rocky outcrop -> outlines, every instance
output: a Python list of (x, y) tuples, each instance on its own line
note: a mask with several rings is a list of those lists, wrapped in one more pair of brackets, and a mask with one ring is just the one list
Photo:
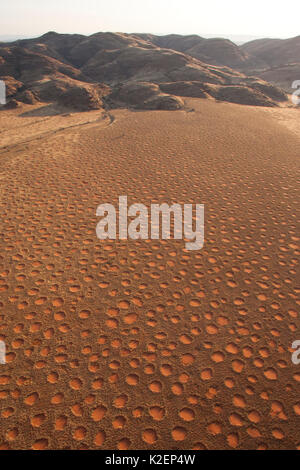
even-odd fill
[[(6, 86), (6, 94), (7, 98), (10, 98), (14, 96), (21, 90), (25, 88), (23, 83), (20, 81), (11, 76), (3, 75), (0, 74), (0, 80), (4, 81)], [(1, 64), (0, 66), (0, 71), (1, 69)]]
[(79, 111), (85, 111), (99, 109), (103, 108), (103, 97), (107, 95), (110, 91), (110, 88), (100, 84), (89, 84), (70, 79), (54, 78), (53, 79), (36, 82), (33, 89), (36, 96), (38, 96), (39, 100), (43, 102), (47, 102), (56, 103), (68, 108), (69, 108)]
[(178, 97), (162, 93), (159, 86), (155, 84), (146, 82), (136, 82), (130, 83), (119, 86), (117, 86), (109, 96), (112, 107), (124, 106), (135, 109), (162, 110), (175, 110), (183, 108), (184, 104), (182, 100)]

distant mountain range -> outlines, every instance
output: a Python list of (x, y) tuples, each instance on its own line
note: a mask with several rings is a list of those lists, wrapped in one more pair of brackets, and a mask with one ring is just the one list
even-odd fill
[(177, 109), (183, 106), (182, 97), (189, 96), (213, 99), (251, 105), (274, 106), (287, 100), (287, 96), (283, 90), (290, 91), (292, 82), (300, 78), (300, 36), (290, 39), (258, 39), (239, 46), (228, 39), (216, 38), (205, 38), (195, 35), (183, 36), (174, 34), (165, 36), (158, 36), (150, 34), (98, 33), (88, 36), (77, 34), (61, 34), (49, 32), (39, 38), (25, 39), (0, 43), (0, 78), (6, 82), (11, 106), (17, 106), (19, 102), (32, 103), (39, 102), (54, 102), (79, 109), (95, 109), (103, 107), (124, 106), (147, 109)]
[[(216, 38), (216, 37), (229, 39), (230, 40), (235, 43), (239, 45), (244, 44), (244, 43), (258, 39), (262, 38), (258, 36), (244, 35), (231, 35), (209, 34), (204, 34), (203, 37), (206, 38)], [(31, 35), (0, 35), (0, 42), (10, 42), (22, 39), (28, 39), (34, 37)], [(35, 36), (38, 37), (40, 36)]]
[(224, 35), (220, 34), (203, 34), (204, 39), (205, 38), (222, 38), (231, 40), (233, 42), (238, 45), (244, 44), (244, 43), (258, 39), (262, 39), (260, 38), (262, 37), (258, 36), (238, 34), (229, 35), (225, 34)]

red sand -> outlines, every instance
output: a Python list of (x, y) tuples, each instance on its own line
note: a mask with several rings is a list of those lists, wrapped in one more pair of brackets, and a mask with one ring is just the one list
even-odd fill
[[(299, 337), (299, 320), (296, 282), (299, 245), (297, 174), (299, 167), (299, 138), (275, 118), (278, 113), (291, 113), (287, 110), (268, 110), (197, 100), (188, 100), (196, 112), (143, 112), (115, 111), (116, 120), (111, 126), (107, 120), (84, 124), (99, 117), (98, 112), (62, 117), (18, 117), (20, 110), (0, 113), (1, 140), (0, 337), (7, 345), (7, 365), (0, 365), (0, 445), (2, 449), (280, 449), (293, 449), (300, 446), (299, 418), (300, 412), (299, 389), (300, 367), (291, 363), (291, 343)], [(186, 252), (183, 241), (100, 242), (96, 237), (96, 207), (103, 202), (117, 203), (119, 195), (127, 195), (130, 202), (204, 203), (206, 207), (205, 246), (200, 252)]]

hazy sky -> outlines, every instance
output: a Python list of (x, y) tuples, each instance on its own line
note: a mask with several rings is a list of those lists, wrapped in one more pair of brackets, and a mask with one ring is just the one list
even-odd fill
[(248, 35), (264, 37), (292, 37), (300, 34), (299, 17), (299, 0), (290, 0), (286, 2), (280, 2), (265, 0), (251, 0), (247, 1), (237, 0), (131, 0), (0, 0), (0, 35), (37, 36), (51, 30), (63, 33), (74, 33), (91, 34), (98, 31), (147, 32), (159, 34), (178, 33), (183, 34)]

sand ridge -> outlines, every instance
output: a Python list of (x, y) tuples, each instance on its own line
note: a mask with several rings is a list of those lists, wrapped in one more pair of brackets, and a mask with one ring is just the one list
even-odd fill
[[(0, 365), (0, 448), (7, 449), (293, 449), (300, 446), (298, 424), (300, 411), (299, 394), (300, 369), (291, 363), (291, 345), (299, 332), (298, 293), (296, 285), (299, 238), (296, 213), (300, 203), (295, 176), (299, 170), (298, 139), (261, 109), (194, 99), (186, 101), (191, 112), (131, 112), (127, 110), (114, 110), (115, 122), (109, 126), (96, 123), (49, 134), (1, 154), (0, 269), (0, 338), (7, 343), (7, 365)], [(96, 207), (103, 202), (116, 203), (120, 194), (126, 194), (131, 202), (204, 203), (206, 207), (205, 244), (203, 250), (194, 253), (186, 251), (182, 241), (99, 241), (96, 237)], [(31, 126), (24, 126), (4, 143), (19, 142), (33, 136)], [(36, 125), (39, 135), (60, 126), (60, 116)], [(10, 111), (11, 129), (20, 125), (15, 111)], [(79, 114), (74, 119), (87, 120)]]

